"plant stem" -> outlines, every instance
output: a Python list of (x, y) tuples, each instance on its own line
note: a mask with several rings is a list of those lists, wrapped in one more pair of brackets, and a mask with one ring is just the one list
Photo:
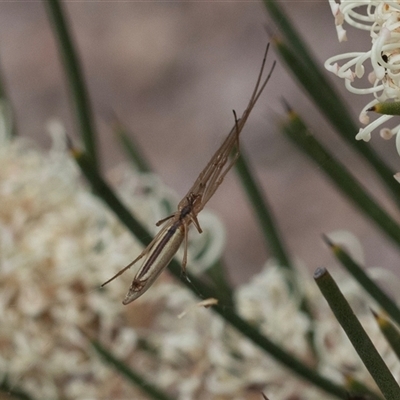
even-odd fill
[(106, 362), (110, 364), (120, 373), (124, 376), (132, 383), (141, 388), (142, 391), (155, 400), (172, 400), (172, 397), (170, 397), (157, 388), (151, 383), (142, 376), (129, 367), (123, 362), (115, 357), (104, 347), (97, 341), (91, 339), (91, 343), (93, 347), (100, 356), (103, 357)]
[(386, 400), (400, 400), (400, 388), (399, 386), (360, 323), (354, 314), (351, 308), (335, 282), (329, 273), (325, 268), (318, 268), (314, 274), (314, 278), (318, 286), (329, 305), (336, 318), (344, 330), (349, 339), (366, 367), (384, 396)]
[(96, 137), (90, 102), (81, 68), (69, 29), (68, 23), (59, 0), (46, 0), (48, 14), (52, 23), (53, 29), (58, 41), (58, 47), (63, 63), (75, 109), (75, 113), (86, 151), (91, 159), (95, 168), (98, 168), (98, 163), (96, 149)]

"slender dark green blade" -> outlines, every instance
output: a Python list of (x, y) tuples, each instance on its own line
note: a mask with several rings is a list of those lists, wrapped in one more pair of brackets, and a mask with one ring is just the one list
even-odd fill
[(119, 199), (110, 186), (102, 178), (94, 167), (91, 159), (85, 153), (75, 149), (71, 149), (72, 154), (81, 170), (97, 195), (101, 198), (123, 223), (135, 236), (144, 246), (148, 245), (151, 240), (151, 236), (147, 230), (135, 219), (129, 211)]
[(383, 334), (399, 360), (400, 360), (400, 331), (386, 316), (381, 313), (377, 313), (373, 312), (373, 314), (377, 322), (380, 329)]
[(347, 137), (346, 139), (349, 143), (354, 142), (355, 135), (358, 129), (349, 111), (348, 107), (341, 98), (340, 94), (329, 81), (305, 42), (276, 0), (264, 0), (264, 4), (276, 25), (278, 26), (285, 40), (281, 39), (274, 35), (273, 40), (275, 47), (289, 69), (307, 92), (312, 89), (311, 97), (316, 100), (316, 106), (321, 107), (320, 100), (332, 106), (333, 110), (328, 107), (324, 108), (323, 113), (327, 112), (328, 118), (334, 126), (339, 123), (339, 132)]
[(337, 133), (369, 164), (380, 178), (398, 206), (400, 206), (400, 193), (398, 184), (393, 177), (394, 172), (376, 153), (366, 142), (355, 140), (355, 136), (358, 131), (358, 127), (354, 123), (345, 104), (336, 95), (332, 93), (325, 87), (324, 83), (315, 78), (314, 72), (306, 68), (299, 58), (298, 53), (284, 43), (276, 39), (275, 42), (275, 47), (295, 77), (314, 101), (316, 105), (336, 129)]
[(59, 0), (46, 0), (48, 14), (51, 21), (55, 35), (58, 41), (58, 47), (63, 63), (69, 88), (71, 92), (71, 97), (73, 101), (76, 117), (79, 125), (79, 129), (85, 146), (86, 151), (92, 161), (94, 166), (98, 169), (98, 161), (96, 149), (96, 136), (90, 103), (83, 75), (77, 54), (69, 29), (69, 25), (61, 4)]
[(349, 395), (349, 400), (354, 399), (361, 400), (365, 399), (366, 400), (383, 400), (382, 396), (379, 395), (374, 392), (362, 382), (358, 380), (353, 376), (349, 374), (345, 376), (346, 382), (346, 386), (348, 390), (351, 395)]
[(221, 303), (227, 306), (232, 307), (234, 306), (234, 301), (233, 299), (234, 291), (231, 285), (228, 277), (222, 260), (219, 260), (210, 267), (203, 273), (210, 278), (216, 293), (218, 293), (218, 298)]
[(114, 116), (114, 120), (112, 124), (113, 131), (116, 135), (120, 144), (126, 155), (129, 161), (141, 172), (152, 172), (152, 169), (148, 161), (140, 150), (138, 145), (134, 141), (131, 135), (123, 124)]
[(16, 121), (14, 113), (14, 109), (6, 88), (2, 71), (0, 71), (0, 107), (3, 114), (4, 122), (4, 128), (10, 139), (17, 135)]
[[(239, 157), (235, 165), (243, 187), (255, 212), (258, 221), (265, 238), (267, 249), (269, 248), (281, 267), (294, 271), (295, 269), (290, 259), (286, 248), (274, 220), (273, 214), (263, 193), (261, 188), (257, 182), (256, 178), (244, 153), (241, 148)], [(312, 307), (303, 296), (301, 306), (301, 310), (305, 312), (312, 321), (313, 319)], [(292, 280), (287, 280), (289, 290), (301, 293), (299, 282)], [(309, 336), (309, 343), (310, 347), (314, 352), (313, 339), (313, 333), (310, 329)]]
[(366, 111), (372, 111), (380, 114), (391, 115), (400, 115), (400, 102), (391, 102), (387, 101), (389, 102), (384, 102), (378, 103), (374, 105)]
[(337, 285), (329, 273), (325, 268), (318, 268), (314, 274), (314, 278), (318, 286), (329, 305), (336, 318), (342, 327), (361, 359), (384, 396), (386, 400), (400, 400), (400, 388), (390, 371), (384, 362), (370, 339), (357, 318), (354, 314), (350, 306)]
[(2, 382), (0, 382), (0, 392), (1, 392), (8, 396), (8, 398), (12, 399), (29, 400), (34, 400), (34, 397), (33, 397), (25, 391), (21, 389), (17, 386), (9, 383), (7, 379), (8, 378), (4, 378)]
[(267, 248), (278, 261), (281, 266), (286, 268), (293, 269), (293, 266), (278, 229), (271, 210), (260, 186), (257, 181), (255, 176), (251, 169), (250, 164), (242, 148), (240, 151), (240, 156), (236, 162), (235, 167), (237, 171), (243, 187), (256, 215), (256, 218), (261, 228), (266, 244)]
[(338, 189), (347, 196), (356, 207), (360, 211), (369, 219), (373, 221), (396, 245), (400, 246), (400, 227), (397, 223), (367, 192), (361, 185), (333, 155), (314, 137), (300, 117), (293, 110), (289, 110), (289, 118), (282, 128), (284, 132), (312, 161), (316, 163), (321, 170), (333, 181)]
[(365, 290), (391, 317), (395, 321), (400, 325), (400, 310), (396, 304), (366, 273), (365, 270), (358, 265), (342, 247), (330, 241), (328, 237), (324, 236), (324, 240), (330, 247), (335, 256), (352, 276), (356, 279)]
[(142, 391), (148, 395), (151, 398), (155, 400), (170, 400), (174, 399), (163, 392), (153, 384), (148, 381), (141, 375), (135, 371), (125, 363), (114, 356), (103, 346), (97, 341), (91, 339), (91, 343), (93, 347), (105, 361), (111, 365), (122, 375), (128, 380), (136, 386), (140, 387)]
[(350, 113), (349, 108), (342, 99), (340, 94), (329, 81), (316, 59), (299, 33), (282, 8), (277, 0), (264, 0), (263, 2), (272, 20), (279, 29), (285, 40), (274, 37), (275, 47), (287, 66), (299, 83), (315, 102), (315, 103), (345, 141), (370, 164), (381, 178), (398, 206), (400, 206), (400, 196), (396, 182), (392, 178), (394, 173), (390, 167), (376, 154), (374, 150), (365, 143), (355, 142), (355, 136), (358, 131), (358, 127)]
[(321, 77), (322, 80), (324, 76), (320, 69), (307, 45), (303, 40), (299, 32), (295, 29), (294, 25), (290, 20), (279, 4), (279, 1), (273, 0), (262, 0), (275, 25), (279, 27), (280, 31), (284, 36), (287, 42), (290, 43), (292, 48), (296, 50), (304, 63), (314, 69), (314, 74)]

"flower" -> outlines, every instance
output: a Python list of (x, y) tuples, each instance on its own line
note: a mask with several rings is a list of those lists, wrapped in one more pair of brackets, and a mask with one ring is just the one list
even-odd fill
[[(343, 0), (339, 3), (329, 0), (332, 12), (335, 18), (339, 41), (347, 40), (346, 32), (343, 28), (344, 22), (358, 29), (369, 31), (372, 45), (370, 50), (342, 54), (331, 57), (325, 63), (326, 69), (344, 79), (346, 88), (351, 92), (362, 95), (371, 94), (375, 97), (364, 106), (359, 116), (360, 123), (370, 125), (360, 129), (356, 136), (357, 140), (370, 141), (371, 132), (386, 123), (393, 116), (383, 115), (370, 123), (367, 111), (376, 104), (387, 101), (400, 101), (400, 1), (382, 1), (360, 0), (353, 1)], [(400, 135), (396, 134), (400, 131), (400, 124), (390, 129), (386, 127), (381, 129), (380, 133), (384, 140), (396, 135), (396, 147), (400, 155)], [(353, 85), (354, 81), (363, 77), (367, 69), (369, 86), (361, 88)], [(345, 62), (339, 66), (340, 61)]]

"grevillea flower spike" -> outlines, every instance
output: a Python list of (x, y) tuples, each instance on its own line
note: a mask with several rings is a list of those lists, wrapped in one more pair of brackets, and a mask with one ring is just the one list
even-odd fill
[[(395, 115), (400, 115), (400, 1), (383, 1), (359, 0), (355, 1), (343, 0), (338, 3), (333, 0), (329, 0), (330, 6), (335, 19), (339, 41), (347, 41), (347, 36), (343, 26), (345, 22), (353, 27), (370, 32), (372, 46), (369, 50), (362, 52), (354, 52), (337, 55), (330, 58), (325, 62), (325, 68), (345, 80), (345, 86), (350, 92), (363, 95), (372, 94), (375, 98), (364, 106), (359, 116), (360, 122), (368, 126), (360, 129), (356, 136), (357, 140), (369, 141), (371, 137), (371, 132), (379, 127), (381, 138), (389, 139), (396, 134), (396, 145), (397, 151), (400, 156), (400, 123), (392, 128), (382, 126)], [(360, 79), (364, 76), (367, 69), (369, 86), (362, 88), (353, 85), (356, 79)], [(367, 111), (373, 111), (383, 114), (371, 123)]]

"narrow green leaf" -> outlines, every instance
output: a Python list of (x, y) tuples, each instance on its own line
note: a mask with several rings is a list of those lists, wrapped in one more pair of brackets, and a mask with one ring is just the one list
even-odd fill
[[(322, 105), (329, 104), (321, 109), (326, 115), (333, 125), (339, 127), (339, 133), (353, 146), (355, 135), (358, 130), (357, 126), (354, 122), (348, 108), (335, 88), (326, 77), (324, 72), (295, 27), (276, 0), (264, 0), (264, 4), (276, 25), (278, 26), (285, 40), (280, 39), (274, 35), (273, 41), (278, 53), (282, 58), (288, 68), (293, 74), (300, 84), (310, 95), (315, 101), (316, 106), (321, 107), (320, 101), (322, 101)], [(364, 145), (360, 147), (368, 147)]]
[(79, 129), (87, 152), (93, 163), (97, 169), (98, 163), (96, 149), (96, 136), (89, 98), (79, 61), (69, 29), (68, 23), (59, 0), (46, 0), (48, 14), (51, 21), (55, 35), (58, 41), (58, 47), (64, 66), (68, 84), (75, 109), (75, 114), (79, 125)]
[(299, 52), (294, 50), (281, 41), (275, 39), (275, 47), (295, 77), (314, 101), (321, 111), (325, 116), (337, 130), (338, 134), (369, 164), (380, 178), (398, 206), (400, 206), (400, 196), (398, 184), (393, 177), (394, 172), (375, 152), (367, 143), (355, 140), (356, 133), (358, 132), (358, 127), (354, 123), (349, 113), (348, 108), (335, 93), (331, 93), (325, 84), (315, 77), (314, 71), (304, 66), (298, 56)]
[(324, 72), (304, 41), (282, 8), (277, 0), (264, 0), (263, 2), (273, 21), (280, 30), (285, 39), (285, 43), (281, 40), (274, 38), (277, 50), (287, 66), (299, 83), (315, 102), (333, 126), (337, 128), (340, 135), (357, 152), (373, 166), (376, 172), (382, 179), (397, 205), (400, 206), (400, 196), (398, 192), (397, 184), (392, 177), (394, 173), (390, 167), (365, 143), (355, 142), (355, 136), (358, 131), (358, 127), (355, 123), (350, 113), (349, 108), (344, 102), (339, 93), (329, 81), (326, 77)]
[(287, 268), (294, 270), (291, 261), (275, 222), (273, 215), (261, 188), (258, 183), (249, 163), (242, 149), (240, 151), (240, 156), (236, 162), (235, 167), (247, 196), (254, 210), (258, 222), (262, 231), (267, 247), (278, 261), (281, 266)]
[(360, 323), (354, 314), (350, 306), (333, 279), (329, 273), (325, 268), (318, 268), (314, 274), (314, 278), (321, 292), (327, 301), (332, 311), (348, 337), (364, 364), (384, 396), (386, 400), (396, 400), (400, 399), (400, 388), (390, 371), (382, 359)]
[(400, 332), (398, 328), (385, 316), (381, 313), (377, 313), (373, 312), (375, 318), (381, 331), (385, 337), (391, 347), (397, 356), (400, 361)]
[(0, 71), (0, 111), (1, 117), (0, 125), (1, 123), (0, 129), (4, 129), (6, 133), (7, 137), (12, 138), (17, 135), (16, 120), (14, 114), (14, 110), (9, 96), (8, 95), (3, 77), (2, 71)]
[(383, 400), (383, 398), (379, 395), (374, 392), (369, 388), (361, 382), (351, 375), (345, 375), (346, 383), (346, 387), (349, 392), (349, 400), (353, 399), (362, 400), (362, 399), (369, 400)]
[(0, 392), (2, 392), (8, 396), (8, 397), (23, 400), (33, 400), (34, 398), (29, 394), (24, 391), (17, 386), (8, 382), (7, 377), (5, 377), (1, 383), (0, 381)]
[(400, 115), (400, 102), (382, 102), (376, 104), (367, 110), (368, 111), (372, 111), (380, 114), (393, 115)]
[[(242, 148), (240, 154), (235, 166), (246, 194), (255, 212), (257, 221), (258, 221), (265, 238), (267, 249), (269, 248), (281, 267), (294, 271), (295, 269), (290, 259), (286, 248), (274, 220), (273, 214), (260, 186), (259, 185), (253, 172), (252, 172), (250, 164), (245, 155)], [(311, 306), (303, 297), (301, 308), (308, 316), (312, 321), (313, 315)], [(294, 280), (287, 281), (289, 289), (301, 293), (299, 286)], [(313, 351), (313, 332), (309, 331), (309, 344)]]
[(125, 363), (112, 355), (110, 352), (97, 341), (91, 339), (91, 343), (93, 347), (105, 361), (114, 367), (120, 374), (124, 376), (132, 383), (136, 386), (140, 387), (142, 391), (155, 400), (172, 400), (172, 397), (168, 396), (138, 373), (136, 372)]
[(324, 171), (335, 184), (338, 189), (348, 197), (358, 210), (362, 211), (366, 217), (370, 219), (390, 238), (400, 247), (400, 227), (396, 222), (367, 192), (361, 185), (347, 170), (344, 165), (337, 160), (333, 156), (312, 134), (298, 115), (293, 110), (289, 110), (289, 120), (283, 126), (284, 133), (313, 161)]
[[(342, 399), (347, 399), (347, 392), (345, 388), (333, 382), (319, 374), (312, 368), (310, 368), (302, 361), (293, 356), (278, 345), (260, 333), (258, 329), (249, 324), (234, 312), (230, 309), (219, 305), (213, 306), (213, 310), (222, 316), (222, 317), (264, 351), (271, 355), (275, 360), (303, 379), (313, 384), (328, 393)], [(206, 295), (205, 297), (210, 297)]]
[[(316, 64), (315, 58), (312, 54), (307, 45), (303, 40), (299, 32), (295, 29), (294, 25), (290, 20), (279, 4), (279, 1), (271, 0), (262, 0), (267, 10), (276, 26), (279, 27), (280, 31), (284, 36), (287, 42), (290, 43), (292, 48), (296, 50), (303, 63), (308, 66), (309, 69), (313, 69), (314, 75), (321, 80), (325, 80), (324, 74), (322, 72), (317, 62)], [(332, 86), (328, 83), (327, 81), (327, 86)]]
[(342, 247), (333, 243), (328, 237), (324, 236), (324, 240), (330, 247), (334, 255), (346, 269), (360, 284), (371, 297), (374, 298), (377, 303), (400, 325), (400, 310), (395, 303), (366, 273), (348, 254)]
[[(276, 0), (264, 0), (264, 4), (272, 19), (279, 28), (285, 40), (280, 39), (275, 36), (273, 38), (274, 44), (289, 70), (293, 73), (297, 80), (316, 102), (317, 107), (321, 106), (320, 101), (333, 107), (332, 110), (328, 107), (322, 109), (323, 113), (326, 113), (328, 118), (335, 127), (338, 123), (339, 132), (343, 137), (347, 141), (353, 146), (355, 135), (358, 129), (349, 111), (349, 107), (344, 102), (339, 93), (326, 77), (323, 70), (303, 39), (279, 4)], [(365, 143), (360, 147), (367, 147)], [(312, 93), (308, 91), (312, 87)], [(316, 87), (320, 91), (315, 91)]]
[[(304, 65), (300, 57), (300, 53), (284, 42), (275, 36), (273, 43), (277, 52), (298, 82), (314, 101), (315, 105), (320, 108), (322, 112), (332, 124), (332, 125), (338, 129), (338, 133), (354, 148), (359, 152), (358, 143), (354, 138), (358, 130), (357, 126), (353, 121), (345, 105), (336, 97), (331, 94), (326, 93), (324, 84), (321, 88), (321, 81), (315, 77), (314, 72), (308, 65)], [(364, 142), (360, 147), (368, 147)]]
[(13, 137), (17, 136), (17, 132), (15, 120), (13, 112), (12, 106), (8, 100), (8, 99), (0, 97), (0, 130), (4, 131), (5, 136), (3, 136), (9, 140), (13, 138)]
[(218, 298), (221, 303), (229, 307), (234, 307), (233, 294), (233, 290), (229, 282), (229, 278), (227, 277), (226, 270), (223, 264), (222, 260), (218, 260), (217, 262), (205, 271), (205, 275), (207, 275), (210, 279), (217, 294), (218, 292)]
[(125, 126), (115, 117), (112, 125), (113, 127), (113, 131), (116, 135), (119, 141), (122, 148), (127, 156), (128, 160), (141, 172), (152, 172), (152, 168), (137, 145), (132, 138), (132, 135), (129, 134)]
[(101, 177), (93, 166), (92, 160), (85, 153), (73, 148), (72, 147), (71, 152), (81, 170), (97, 195), (101, 198), (123, 223), (135, 236), (144, 246), (148, 245), (151, 241), (151, 237), (149, 233), (132, 215), (129, 211), (118, 198), (117, 196), (108, 184)]
[[(314, 384), (323, 390), (341, 399), (346, 399), (346, 390), (342, 387), (334, 383), (320, 375), (312, 369), (308, 367), (300, 360), (293, 356), (261, 334), (258, 329), (248, 323), (235, 313), (233, 309), (223, 304), (217, 304), (211, 308), (240, 332), (251, 340), (264, 351), (272, 356), (278, 362), (302, 378)], [(137, 238), (142, 244), (147, 245), (150, 241), (150, 235), (146, 230), (129, 212), (119, 200), (112, 190), (93, 167), (89, 158), (79, 151), (71, 147), (71, 153), (77, 162), (83, 173), (91, 184), (96, 194), (105, 202), (121, 221)], [(200, 279), (188, 272), (186, 279), (182, 279), (182, 273), (180, 265), (174, 258), (169, 265), (168, 268), (172, 275), (179, 279), (197, 296), (201, 299), (214, 298), (219, 299), (219, 293)]]

